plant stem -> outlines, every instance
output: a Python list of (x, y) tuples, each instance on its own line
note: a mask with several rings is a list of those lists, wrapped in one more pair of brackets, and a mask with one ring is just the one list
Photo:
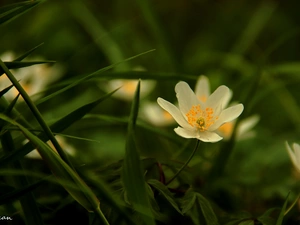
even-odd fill
[(94, 212), (98, 215), (99, 219), (103, 222), (103, 225), (110, 225), (106, 218), (102, 212), (100, 208), (100, 205)]
[(193, 151), (186, 162), (185, 163), (177, 172), (167, 183), (166, 181), (166, 185), (170, 184), (185, 168), (189, 163), (195, 154), (200, 142), (198, 139), (195, 147)]

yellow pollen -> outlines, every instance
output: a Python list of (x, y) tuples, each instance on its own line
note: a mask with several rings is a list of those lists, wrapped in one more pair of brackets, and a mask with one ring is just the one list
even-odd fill
[(208, 129), (212, 124), (214, 124), (217, 117), (214, 117), (214, 112), (212, 108), (210, 107), (205, 108), (205, 110), (202, 110), (200, 106), (201, 105), (195, 105), (191, 107), (191, 108), (186, 114), (187, 119), (189, 124), (194, 127), (198, 128), (200, 131), (204, 131)]

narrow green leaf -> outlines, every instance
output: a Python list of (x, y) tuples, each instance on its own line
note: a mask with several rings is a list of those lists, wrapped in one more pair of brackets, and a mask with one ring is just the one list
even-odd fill
[(0, 196), (0, 205), (7, 204), (5, 203), (11, 202), (18, 199), (28, 193), (34, 190), (38, 187), (45, 182), (45, 179), (42, 179), (32, 184), (30, 184), (20, 189), (17, 189), (10, 192), (4, 194)]
[(0, 92), (0, 97), (4, 96), (13, 86), (14, 85), (11, 85), (1, 91)]
[(90, 74), (86, 75), (81, 78), (77, 78), (70, 84), (62, 88), (58, 91), (38, 100), (36, 104), (40, 104), (68, 90), (93, 77), (100, 73), (102, 73), (109, 70), (122, 63), (134, 59), (143, 55), (151, 52), (155, 50), (150, 50), (128, 58), (122, 61), (111, 65), (98, 70)]
[(16, 69), (30, 66), (39, 64), (54, 63), (55, 63), (55, 61), (45, 60), (43, 61), (26, 61), (26, 62), (24, 61), (20, 62), (22, 61), (17, 61), (5, 62), (5, 66), (6, 65), (8, 69)]
[(10, 21), (11, 20), (16, 18), (24, 13), (35, 6), (41, 2), (39, 1), (26, 1), (28, 2), (19, 3), (6, 6), (1, 8), (0, 11), (1, 12), (0, 17), (0, 25), (4, 24)]
[(254, 225), (254, 221), (252, 220), (248, 220), (246, 221), (244, 221), (237, 224), (239, 225)]
[(192, 209), (194, 207), (195, 203), (199, 203), (203, 217), (204, 217), (207, 224), (208, 225), (219, 225), (218, 219), (217, 218), (208, 200), (203, 196), (201, 194), (191, 190), (189, 190), (185, 195), (184, 199), (183, 197), (182, 209), (182, 213), (185, 213)]
[(284, 218), (287, 205), (288, 201), (288, 198), (290, 193), (289, 192), (284, 203), (281, 210), (278, 218), (276, 222), (276, 225), (282, 225), (283, 218)]
[(13, 109), (15, 105), (16, 104), (18, 99), (20, 95), (21, 94), (18, 94), (9, 105), (6, 109), (4, 113), (7, 115), (9, 115)]
[(127, 197), (133, 208), (139, 215), (144, 224), (150, 225), (154, 225), (155, 223), (151, 210), (151, 205), (147, 193), (146, 184), (140, 161), (140, 157), (136, 146), (134, 134), (136, 121), (138, 113), (139, 99), (140, 83), (139, 81), (136, 91), (134, 99), (132, 105), (128, 128), (124, 160), (122, 170), (122, 180)]
[(21, 61), (33, 52), (38, 48), (44, 44), (42, 43), (40, 44), (26, 52), (25, 53), (14, 60), (13, 59), (14, 62)]
[(53, 151), (47, 144), (42, 141), (28, 130), (21, 125), (2, 114), (0, 114), (0, 118), (18, 127), (37, 149), (42, 157), (47, 163), (47, 164), (53, 173), (59, 180), (68, 181), (74, 185), (74, 187), (70, 186), (64, 186), (64, 187), (74, 199), (89, 211), (96, 211), (100, 204), (99, 201), (92, 191), (76, 173), (60, 158), (58, 154)]
[(172, 194), (168, 189), (167, 187), (157, 180), (152, 179), (147, 181), (152, 187), (159, 191), (165, 198), (173, 207), (175, 210), (181, 214), (182, 214), (181, 210), (179, 208), (177, 203), (174, 198)]
[[(70, 126), (77, 121), (81, 119), (84, 115), (90, 111), (100, 103), (111, 96), (116, 90), (114, 90), (114, 91), (103, 96), (97, 100), (93, 102), (87, 104), (77, 109), (58, 120), (51, 125), (50, 128), (53, 132), (54, 133), (59, 133)], [(32, 149), (33, 151), (33, 146), (29, 143), (27, 143), (19, 149), (8, 154), (7, 154), (0, 159), (0, 167), (8, 164), (20, 159), (30, 152)], [(45, 142), (50, 139), (43, 133), (37, 136), (43, 141)]]

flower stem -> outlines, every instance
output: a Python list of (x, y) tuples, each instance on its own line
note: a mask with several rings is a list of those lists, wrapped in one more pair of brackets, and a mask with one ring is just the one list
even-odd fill
[(103, 225), (110, 225), (106, 218), (102, 212), (99, 206), (95, 211), (94, 211), (99, 218), (103, 223)]
[(185, 163), (177, 172), (167, 183), (166, 181), (166, 185), (170, 184), (185, 168), (189, 163), (195, 154), (200, 142), (198, 139), (195, 147), (193, 151), (186, 162)]

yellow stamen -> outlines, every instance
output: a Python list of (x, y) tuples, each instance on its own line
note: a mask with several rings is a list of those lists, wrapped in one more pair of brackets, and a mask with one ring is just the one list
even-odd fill
[(204, 131), (208, 129), (211, 125), (215, 123), (215, 120), (219, 119), (213, 115), (214, 113), (213, 109), (210, 107), (205, 108), (205, 110), (202, 110), (200, 106), (201, 105), (195, 105), (191, 107), (191, 108), (186, 114), (188, 122), (191, 126), (198, 128), (200, 131)]

